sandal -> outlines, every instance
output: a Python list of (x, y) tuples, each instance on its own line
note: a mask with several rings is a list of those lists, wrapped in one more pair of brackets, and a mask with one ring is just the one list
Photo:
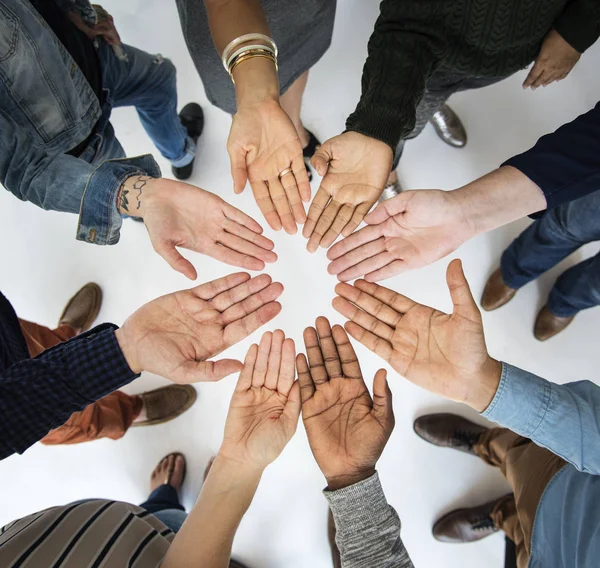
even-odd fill
[(309, 165), (310, 160), (315, 153), (317, 149), (321, 144), (321, 143), (315, 136), (312, 132), (305, 128), (306, 131), (309, 137), (309, 141), (307, 145), (303, 150), (303, 155), (307, 172), (308, 173), (309, 181), (312, 181), (312, 171)]
[(175, 457), (172, 464), (167, 471), (167, 473), (163, 484), (172, 485), (170, 482), (174, 473), (175, 464), (177, 457), (181, 457), (184, 462), (181, 485), (182, 487), (185, 480), (186, 475), (187, 471), (187, 463), (183, 454), (179, 452), (172, 452), (164, 457), (159, 463), (160, 463), (171, 456)]

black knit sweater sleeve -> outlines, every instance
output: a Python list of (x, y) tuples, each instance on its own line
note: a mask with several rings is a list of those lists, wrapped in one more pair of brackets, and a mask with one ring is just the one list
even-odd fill
[(363, 70), (361, 99), (356, 109), (347, 119), (346, 129), (358, 132), (383, 141), (395, 149), (399, 141), (411, 132), (415, 124), (416, 108), (423, 95), (427, 79), (440, 64), (446, 49), (446, 24), (455, 0), (382, 0), (380, 14), (368, 44), (368, 56)]
[(573, 48), (582, 53), (594, 43), (600, 35), (600, 0), (572, 0), (565, 8), (563, 12), (554, 23), (554, 28)]

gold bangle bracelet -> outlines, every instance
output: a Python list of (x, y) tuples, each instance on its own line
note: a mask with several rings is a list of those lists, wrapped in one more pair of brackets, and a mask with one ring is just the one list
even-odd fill
[(230, 75), (234, 84), (235, 82), (233, 75), (234, 71), (238, 65), (245, 61), (247, 61), (253, 58), (264, 58), (269, 59), (273, 62), (275, 66), (276, 72), (278, 72), (278, 68), (277, 61), (271, 53), (255, 53), (253, 54), (247, 54), (240, 57), (233, 63), (230, 71)]
[(255, 56), (259, 55), (270, 58), (274, 61), (276, 61), (274, 54), (270, 50), (258, 48), (253, 48), (253, 49), (245, 51), (241, 53), (236, 57), (232, 59), (228, 67), (228, 71), (231, 76), (233, 70), (241, 60), (246, 59), (250, 56)]

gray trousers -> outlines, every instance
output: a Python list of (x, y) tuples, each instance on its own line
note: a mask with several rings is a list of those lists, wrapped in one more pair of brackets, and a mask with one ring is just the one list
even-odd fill
[(501, 81), (508, 76), (490, 77), (471, 75), (441, 68), (431, 75), (427, 82), (424, 95), (416, 109), (416, 123), (414, 129), (405, 139), (401, 140), (396, 149), (393, 165), (393, 169), (397, 168), (403, 151), (405, 140), (417, 137), (434, 115), (448, 99), (451, 95), (457, 92), (485, 87)]

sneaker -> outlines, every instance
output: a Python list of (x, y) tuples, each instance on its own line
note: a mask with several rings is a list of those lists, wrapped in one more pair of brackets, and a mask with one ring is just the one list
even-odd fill
[[(204, 117), (202, 108), (196, 103), (187, 103), (179, 113), (180, 120), (182, 124), (186, 129), (188, 136), (196, 143), (202, 133), (204, 125)], [(185, 180), (191, 177), (193, 170), (194, 158), (189, 164), (179, 167), (172, 166), (172, 172), (175, 177), (180, 180)]]
[(378, 202), (381, 202), (394, 197), (400, 194), (404, 190), (401, 186), (399, 181), (394, 182), (385, 186), (381, 195)]

